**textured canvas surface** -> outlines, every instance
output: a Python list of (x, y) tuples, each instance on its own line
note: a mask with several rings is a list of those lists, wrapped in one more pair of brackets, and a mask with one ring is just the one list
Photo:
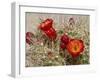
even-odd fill
[[(89, 59), (90, 53), (89, 55), (90, 36), (89, 27), (90, 25), (89, 20), (90, 16), (88, 15), (82, 15), (66, 14), (62, 14), (40, 13), (36, 13), (26, 12), (25, 16), (26, 16), (25, 20), (26, 30), (26, 43), (25, 66), (28, 67), (45, 66), (54, 66), (71, 65), (76, 65), (89, 64)], [(55, 30), (50, 32), (52, 33), (49, 34), (45, 31), (40, 28), (41, 25), (45, 23), (44, 27), (45, 27), (47, 19), (48, 19), (52, 20), (51, 27)], [(63, 35), (65, 38), (65, 42), (68, 40), (69, 40), (67, 45), (67, 43), (63, 45), (62, 46), (63, 41), (61, 39)], [(51, 39), (55, 37), (54, 32), (56, 35), (55, 39)], [(50, 29), (47, 30), (50, 31)], [(47, 25), (46, 27), (48, 27)], [(68, 39), (66, 39), (67, 37)]]

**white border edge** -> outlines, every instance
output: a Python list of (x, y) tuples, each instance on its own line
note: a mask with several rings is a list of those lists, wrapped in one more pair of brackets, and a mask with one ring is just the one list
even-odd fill
[[(19, 17), (16, 16), (19, 16), (19, 4), (15, 2), (12, 2), (11, 5), (11, 76), (14, 77), (19, 77), (20, 73), (19, 75), (20, 72), (19, 67)], [(18, 27), (17, 28), (17, 26), (18, 26)]]

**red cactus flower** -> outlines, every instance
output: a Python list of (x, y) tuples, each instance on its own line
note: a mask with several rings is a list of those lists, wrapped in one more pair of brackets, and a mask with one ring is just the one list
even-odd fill
[(61, 42), (60, 44), (60, 48), (65, 49), (66, 49), (66, 45), (65, 44)]
[(66, 49), (66, 46), (70, 40), (70, 39), (65, 33), (62, 37), (61, 35), (61, 39), (60, 48), (65, 49)]
[(53, 21), (52, 19), (46, 19), (45, 21), (41, 23), (39, 27), (45, 34), (50, 40), (55, 40), (57, 36), (55, 29), (52, 27)]
[(65, 44), (69, 44), (68, 43), (70, 39), (65, 33), (61, 38), (61, 42)]
[(26, 43), (30, 44), (28, 45), (33, 44), (32, 36), (33, 38), (34, 34), (30, 32), (29, 32), (27, 32), (26, 35)]
[(49, 30), (52, 26), (53, 20), (51, 19), (46, 19), (45, 21), (40, 24), (39, 28), (44, 31)]
[(50, 28), (49, 30), (45, 31), (44, 31), (46, 36), (51, 40), (55, 40), (57, 36), (56, 32), (54, 28)]
[(73, 56), (71, 57), (75, 58), (79, 56), (82, 51), (83, 53), (84, 48), (84, 44), (82, 40), (74, 39), (72, 39), (72, 41), (71, 39), (67, 45), (67, 48), (68, 52)]

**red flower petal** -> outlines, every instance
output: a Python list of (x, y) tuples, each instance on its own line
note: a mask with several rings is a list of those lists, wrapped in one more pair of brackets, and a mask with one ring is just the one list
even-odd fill
[(29, 32), (27, 32), (26, 35), (26, 43), (30, 44), (28, 45), (33, 44), (32, 36), (33, 38), (34, 34), (30, 32)]
[(51, 40), (55, 40), (57, 36), (56, 32), (54, 28), (50, 28), (49, 30), (45, 31), (44, 31), (47, 37)]
[(70, 39), (65, 33), (61, 38), (61, 42), (65, 44), (69, 44), (68, 43)]
[(45, 21), (40, 24), (39, 28), (44, 31), (49, 30), (52, 26), (53, 20), (51, 19), (46, 19)]
[(84, 49), (84, 45), (82, 40), (74, 39), (70, 40), (70, 41), (67, 45), (67, 49), (68, 51), (72, 56), (74, 58), (80, 55), (81, 51), (82, 53)]
[(65, 44), (61, 42), (60, 44), (60, 48), (65, 49), (66, 48), (66, 44)]

